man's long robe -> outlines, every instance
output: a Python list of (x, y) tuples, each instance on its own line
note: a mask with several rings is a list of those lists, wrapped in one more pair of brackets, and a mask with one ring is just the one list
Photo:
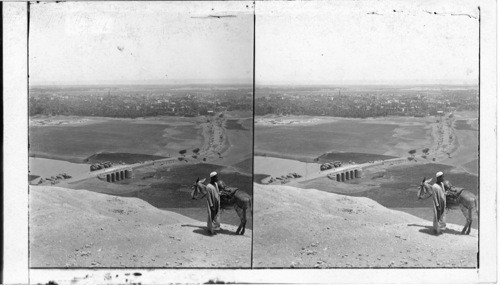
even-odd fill
[(446, 202), (446, 198), (444, 189), (444, 185), (435, 184), (432, 186), (433, 194), (432, 192), (433, 207), (434, 217), (433, 222), (433, 226), (436, 233), (440, 234), (442, 230), (446, 229), (445, 214)]
[(207, 228), (212, 234), (216, 230), (220, 229), (220, 221), (219, 223), (220, 215), (220, 199), (218, 187), (217, 185), (213, 185), (209, 183), (207, 186), (207, 214), (208, 214), (207, 219)]

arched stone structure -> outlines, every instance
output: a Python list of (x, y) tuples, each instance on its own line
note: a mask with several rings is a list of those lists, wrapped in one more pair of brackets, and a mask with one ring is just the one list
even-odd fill
[(362, 168), (349, 168), (351, 169), (346, 169), (330, 172), (329, 177), (338, 182), (344, 182), (347, 180), (351, 180), (362, 177)]
[(132, 178), (132, 168), (128, 168), (130, 169), (116, 170), (115, 170), (112, 172), (105, 173), (106, 177), (107, 178), (105, 178), (107, 182), (114, 182), (130, 178)]
[(361, 169), (357, 169), (353, 172), (355, 172), (355, 177), (357, 178), (361, 178)]

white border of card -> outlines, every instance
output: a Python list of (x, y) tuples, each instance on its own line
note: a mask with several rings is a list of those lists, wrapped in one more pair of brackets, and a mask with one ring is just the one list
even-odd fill
[[(4, 146), (4, 251), (3, 278), (4, 284), (33, 284), (53, 281), (59, 284), (87, 284), (106, 283), (110, 284), (131, 283), (155, 284), (174, 283), (202, 283), (211, 280), (241, 283), (413, 283), (488, 283), (497, 282), (497, 217), (496, 203), (498, 186), (497, 181), (497, 90), (496, 47), (497, 28), (496, 24), (497, 14), (495, 1), (475, 1), (481, 12), (480, 79), (480, 190), (480, 209), (479, 269), (323, 269), (319, 270), (305, 269), (245, 269), (235, 270), (213, 269), (157, 269), (153, 270), (113, 269), (80, 269), (76, 270), (48, 269), (29, 269), (28, 234), (28, 187), (26, 176), (28, 169), (27, 136), (27, 28), (27, 2), (3, 2), (3, 52)], [(426, 5), (427, 1), (420, 1), (414, 5)], [(125, 273), (141, 272), (140, 276)], [(119, 278), (105, 279), (110, 275)], [(360, 4), (370, 5), (368, 1)]]

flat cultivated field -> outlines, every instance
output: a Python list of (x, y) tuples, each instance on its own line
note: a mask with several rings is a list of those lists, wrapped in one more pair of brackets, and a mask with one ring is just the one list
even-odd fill
[(470, 173), (478, 174), (478, 159), (479, 133), (477, 123), (477, 114), (473, 112), (461, 112), (456, 115), (455, 131), (458, 141), (458, 149), (453, 153), (451, 158), (447, 158), (441, 162), (451, 165), (459, 166), (464, 170)]
[(214, 163), (227, 166), (231, 165), (235, 167), (237, 171), (241, 171), (251, 175), (252, 171), (252, 155), (253, 151), (252, 144), (253, 118), (231, 118), (226, 121), (226, 133), (228, 137), (228, 144), (229, 148), (223, 154), (221, 159), (214, 161)]
[(30, 124), (29, 130), (30, 156), (34, 156), (72, 161), (82, 160), (92, 155), (100, 152), (133, 153), (164, 156), (177, 155), (178, 150), (194, 148), (202, 144), (202, 136), (194, 118), (168, 118), (149, 120), (129, 119), (91, 118), (82, 123), (71, 123), (58, 125), (48, 124), (50, 125)]
[[(443, 171), (446, 175), (446, 179), (452, 182), (453, 185), (464, 188), (469, 191), (477, 195), (479, 191), (478, 176), (473, 174), (461, 171), (448, 165), (429, 163), (423, 164), (416, 163), (412, 164), (394, 166), (386, 168), (382, 167), (374, 167), (363, 171), (363, 178), (352, 180), (347, 183), (334, 181), (327, 178), (319, 178), (305, 182), (297, 183), (295, 186), (306, 189), (316, 189), (328, 192), (358, 197), (367, 197), (379, 203), (383, 206), (392, 209), (396, 209), (419, 217), (432, 222), (432, 212), (430, 199), (425, 201), (417, 199), (418, 186), (425, 176), (427, 178), (432, 178), (437, 171)], [(465, 219), (462, 213), (455, 205), (451, 205), (454, 209), (447, 212), (447, 222), (458, 224), (465, 224)], [(473, 222), (472, 227), (477, 228), (478, 216), (474, 213)]]
[[(147, 202), (156, 208), (166, 210), (177, 213), (202, 222), (206, 222), (206, 199), (196, 200), (192, 200), (190, 194), (192, 190), (191, 187), (198, 177), (207, 181), (210, 172), (217, 171), (221, 179), (230, 187), (236, 187), (252, 196), (252, 179), (251, 175), (232, 171), (220, 165), (202, 163), (196, 164), (187, 163), (172, 166), (156, 168), (157, 167), (148, 167), (140, 168), (134, 171), (132, 179), (127, 179), (114, 183), (110, 183), (97, 179), (91, 179), (67, 186), (68, 188), (77, 189), (89, 189), (89, 191), (125, 197), (136, 197)], [(239, 225), (240, 221), (234, 209), (223, 205), (225, 209), (221, 216), (222, 222), (233, 225)], [(246, 214), (248, 219), (247, 228), (252, 229), (252, 217), (250, 211)]]
[[(344, 118), (335, 118), (330, 122), (325, 122), (321, 120), (315, 124), (283, 124), (275, 125), (262, 123), (255, 125), (255, 149), (257, 153), (273, 156), (301, 159), (305, 157), (315, 158), (329, 152), (342, 152), (365, 153), (396, 156), (407, 156), (409, 150), (428, 147), (431, 143), (431, 137), (429, 133), (428, 119), (420, 118), (349, 119)], [(310, 117), (299, 118), (298, 120), (311, 120)]]

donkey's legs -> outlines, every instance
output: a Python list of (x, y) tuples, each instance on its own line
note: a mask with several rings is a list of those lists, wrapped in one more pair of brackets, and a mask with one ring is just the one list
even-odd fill
[(243, 208), (242, 211), (242, 230), (240, 234), (243, 235), (244, 235), (245, 231), (246, 223), (247, 222), (246, 217), (246, 208)]
[(469, 235), (471, 230), (471, 225), (473, 220), (472, 219), (472, 209), (468, 209), (468, 228), (466, 234)]
[(471, 211), (461, 204), (460, 203), (460, 208), (463, 214), (466, 219), (466, 223), (462, 231), (461, 232), (462, 234), (466, 234), (467, 231), (470, 227), (471, 221), (472, 223)]
[(240, 231), (243, 227), (243, 209), (239, 207), (239, 206), (235, 204), (234, 207), (235, 211), (236, 211), (238, 216), (240, 219), (240, 224), (237, 229), (236, 232), (236, 234), (240, 234)]

